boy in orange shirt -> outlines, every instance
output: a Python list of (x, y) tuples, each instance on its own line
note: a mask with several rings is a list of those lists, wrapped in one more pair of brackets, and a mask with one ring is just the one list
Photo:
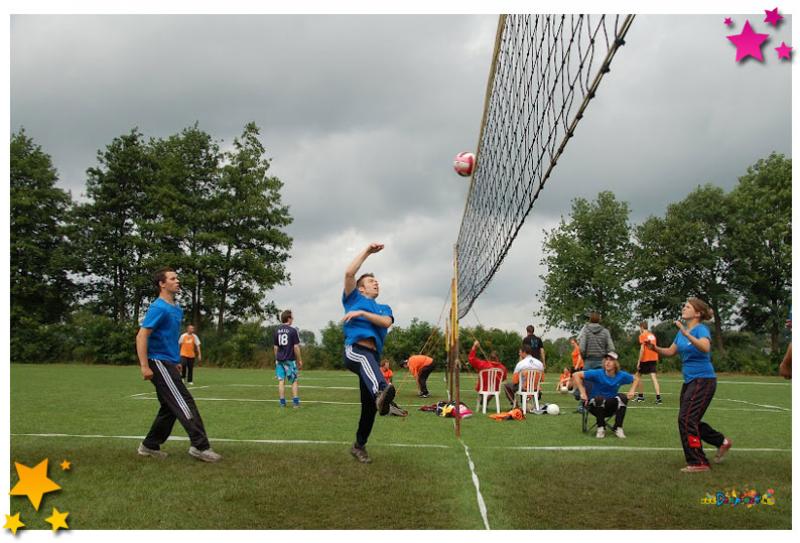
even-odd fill
[(391, 379), (393, 376), (393, 371), (391, 370), (389, 360), (385, 359), (381, 361), (380, 369), (387, 384), (391, 383)]
[[(647, 321), (640, 322), (640, 333), (639, 337), (640, 349), (639, 360), (633, 383), (627, 395), (628, 399), (632, 399), (636, 393), (637, 387), (640, 385), (641, 375), (648, 374), (651, 376), (656, 394), (656, 404), (661, 404), (660, 387), (656, 375), (659, 356), (657, 352), (650, 347), (656, 344), (656, 338), (654, 334), (648, 330)], [(640, 392), (635, 400), (638, 402), (645, 402), (644, 393)]]
[(427, 380), (434, 367), (433, 358), (420, 354), (418, 355), (413, 355), (401, 363), (401, 367), (407, 367), (410, 373), (414, 376), (417, 383), (420, 398), (429, 398), (430, 394), (427, 388)]

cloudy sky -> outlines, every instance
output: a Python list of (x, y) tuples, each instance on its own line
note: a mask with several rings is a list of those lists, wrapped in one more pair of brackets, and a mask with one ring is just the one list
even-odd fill
[[(280, 308), (292, 307), (298, 327), (315, 331), (343, 315), (340, 300), (344, 267), (371, 240), (386, 243), (385, 251), (372, 257), (362, 269), (375, 272), (382, 284), (381, 302), (392, 305), (399, 325), (405, 325), (414, 317), (437, 323), (448, 293), (453, 249), (469, 184), (451, 170), (453, 155), (476, 147), (497, 21), (496, 15), (442, 16), (312, 16), (260, 15), (152, 16), (12, 15), (10, 33), (10, 130), (22, 128), (52, 156), (63, 188), (82, 198), (86, 168), (95, 165), (96, 151), (136, 125), (146, 136), (165, 137), (195, 123), (228, 146), (248, 121), (256, 121), (294, 219), (289, 231), (295, 241), (289, 266), (292, 282), (271, 293)], [(754, 9), (752, 15), (677, 16), (643, 15), (636, 18), (623, 47), (499, 272), (464, 322), (521, 331), (534, 318), (543, 270), (538, 262), (544, 230), (553, 228), (575, 197), (594, 198), (599, 191), (611, 190), (631, 206), (634, 223), (661, 212), (706, 181), (730, 189), (749, 165), (773, 151), (791, 154), (791, 63), (779, 62), (773, 47), (792, 40), (789, 15), (776, 30), (766, 26), (763, 12)], [(748, 18), (756, 32), (772, 34), (763, 48), (766, 61), (735, 63), (735, 48), (724, 36), (739, 33)], [(734, 18), (731, 30), (722, 23), (725, 16)]]

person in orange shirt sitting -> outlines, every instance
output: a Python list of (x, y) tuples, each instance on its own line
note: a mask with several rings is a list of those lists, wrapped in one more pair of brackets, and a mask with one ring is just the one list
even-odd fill
[(391, 379), (393, 376), (393, 372), (390, 367), (390, 362), (386, 359), (381, 361), (380, 369), (387, 384), (391, 383)]
[(427, 388), (427, 380), (434, 368), (434, 363), (432, 358), (421, 354), (410, 356), (401, 363), (401, 367), (407, 367), (409, 371), (415, 378), (418, 388), (420, 398), (429, 398), (430, 394)]
[[(476, 352), (480, 344), (478, 340), (475, 340), (468, 356), (469, 364), (478, 372), (485, 369), (489, 369), (493, 368), (500, 369), (501, 373), (495, 384), (495, 388), (499, 390), (500, 384), (507, 378), (507, 369), (503, 364), (499, 362), (497, 355), (493, 352), (490, 356), (490, 360), (484, 360), (477, 358)], [(476, 383), (475, 390), (478, 391), (481, 389), (481, 383), (477, 380)]]
[(556, 391), (566, 392), (572, 388), (571, 377), (571, 372), (568, 367), (564, 367), (558, 383), (556, 387)]

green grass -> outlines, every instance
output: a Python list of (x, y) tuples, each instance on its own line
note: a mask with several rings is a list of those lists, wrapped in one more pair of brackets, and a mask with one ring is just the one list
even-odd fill
[[(357, 377), (347, 372), (306, 371), (301, 379), (302, 410), (279, 409), (273, 371), (196, 368), (194, 394), (214, 448), (226, 458), (219, 464), (203, 464), (188, 456), (185, 432), (178, 424), (164, 448), (171, 456), (163, 460), (139, 457), (134, 450), (158, 410), (152, 385), (141, 380), (137, 367), (11, 364), (11, 459), (31, 466), (49, 457), (50, 477), (64, 489), (47, 495), (37, 513), (25, 497), (10, 497), (11, 515), (19, 511), (28, 529), (49, 529), (44, 521), (53, 507), (70, 512), (68, 521), (72, 529), (476, 529), (484, 528), (464, 447), (454, 436), (452, 420), (421, 412), (412, 380), (397, 372), (398, 403), (411, 411), (408, 418), (378, 418), (368, 447), (374, 463), (360, 466), (348, 454), (359, 415)], [(628, 440), (582, 434), (572, 398), (546, 390), (544, 400), (561, 404), (562, 416), (530, 416), (524, 421), (497, 422), (479, 414), (462, 422), (462, 438), (473, 460), (491, 529), (585, 529), (589, 528), (652, 529), (790, 529), (791, 519), (791, 387), (779, 378), (723, 375), (705, 420), (735, 440), (727, 461), (705, 474), (684, 474), (676, 421), (680, 375), (661, 375), (665, 404), (654, 407), (651, 383), (645, 382), (648, 404), (632, 404), (625, 423)], [(775, 491), (775, 506), (719, 507), (700, 504), (706, 493), (744, 487)], [(544, 450), (518, 447), (623, 446), (640, 450)], [(444, 397), (442, 374), (435, 371), (429, 382), (433, 401)], [(466, 401), (474, 408), (473, 375), (463, 381)], [(101, 437), (44, 437), (25, 435), (51, 433)], [(309, 440), (323, 443), (260, 442), (254, 440)], [(66, 473), (57, 466), (65, 458), (73, 463)], [(769, 452), (745, 451), (757, 448), (783, 449)], [(12, 462), (11, 485), (18, 481)], [(675, 450), (642, 450), (658, 446)]]

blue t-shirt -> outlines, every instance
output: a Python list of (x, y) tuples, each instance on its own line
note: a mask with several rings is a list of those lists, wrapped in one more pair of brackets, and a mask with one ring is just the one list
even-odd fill
[(152, 331), (148, 339), (148, 358), (179, 364), (180, 359), (178, 343), (183, 312), (180, 306), (170, 304), (159, 297), (150, 306), (141, 325), (142, 328), (151, 329)]
[[(698, 378), (716, 378), (713, 366), (711, 362), (711, 352), (705, 353), (699, 350), (679, 331), (676, 335), (674, 342), (682, 359), (682, 372), (686, 383)], [(709, 329), (703, 324), (698, 324), (688, 332), (694, 337), (699, 339), (704, 338), (711, 340), (711, 334)]]
[(294, 347), (300, 343), (298, 332), (295, 328), (286, 324), (281, 324), (276, 330), (274, 334), (274, 346), (278, 347), (276, 359), (277, 362), (295, 360)]
[(619, 371), (612, 377), (608, 376), (603, 368), (584, 371), (584, 380), (592, 383), (592, 387), (589, 395), (590, 399), (599, 396), (611, 398), (617, 395), (620, 386), (633, 383), (634, 377), (630, 373), (623, 371)]
[[(382, 352), (384, 339), (389, 329), (375, 325), (364, 318), (358, 317), (344, 323), (345, 345), (351, 345), (362, 339), (374, 338), (379, 358)], [(390, 306), (378, 303), (373, 299), (363, 296), (356, 287), (348, 296), (343, 293), (342, 302), (346, 313), (353, 311), (362, 310), (378, 315), (391, 317), (394, 323), (394, 318)]]

